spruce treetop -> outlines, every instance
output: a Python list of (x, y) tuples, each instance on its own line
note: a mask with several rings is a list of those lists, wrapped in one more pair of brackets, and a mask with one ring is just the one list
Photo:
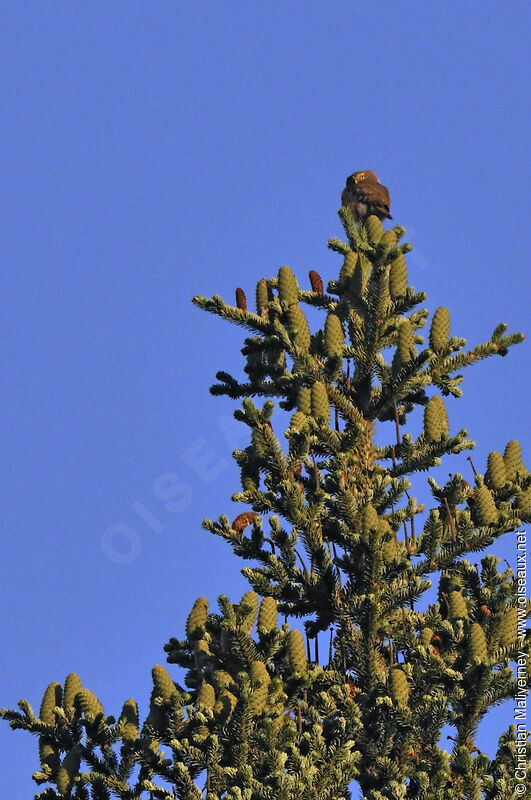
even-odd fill
[[(489, 340), (470, 349), (463, 339), (451, 333), (450, 310), (439, 306), (432, 315), (422, 306), (426, 296), (408, 284), (406, 231), (400, 225), (385, 230), (377, 215), (358, 220), (346, 205), (338, 212), (348, 240), (331, 239), (328, 246), (343, 258), (338, 275), (326, 285), (313, 269), (306, 290), (287, 265), (256, 283), (256, 311), (250, 310), (244, 291), (238, 287), (234, 306), (218, 296), (193, 298), (197, 306), (246, 328), (244, 379), (219, 371), (211, 393), (242, 401), (234, 416), (249, 429), (249, 446), (233, 452), (242, 478), (233, 499), (244, 507), (233, 519), (204, 520), (205, 528), (229, 542), (237, 556), (251, 563), (242, 569), (252, 588), (235, 604), (222, 594), (215, 614), (203, 595), (196, 600), (187, 619), (184, 639), (172, 637), (165, 647), (168, 663), (180, 667), (185, 689), (162, 664), (153, 667), (149, 712), (142, 723), (135, 699), (126, 700), (119, 716), (107, 715), (97, 697), (73, 674), (46, 687), (38, 717), (25, 699), (17, 711), (0, 711), (12, 726), (38, 735), (40, 767), (33, 779), (48, 786), (36, 798), (91, 800), (153, 798), (191, 800), (347, 800), (354, 780), (367, 800), (509, 800), (514, 796), (516, 762), (531, 751), (514, 726), (501, 736), (494, 759), (478, 751), (475, 741), (479, 724), (489, 709), (528, 685), (529, 635), (524, 626), (531, 607), (519, 605), (516, 576), (488, 553), (475, 565), (467, 557), (485, 550), (497, 538), (531, 520), (531, 478), (516, 440), (509, 441), (503, 454), (493, 451), (471, 485), (455, 472), (442, 487), (430, 473), (446, 456), (463, 454), (474, 446), (466, 430), (454, 430), (444, 398), (461, 396), (464, 369), (490, 356), (503, 355), (524, 337), (498, 324)], [(426, 508), (412, 495), (413, 481), (428, 481), (432, 498)], [(412, 414), (422, 414), (423, 428), (417, 437), (408, 431)], [(441, 728), (454, 728), (449, 752), (439, 744)], [(304, 309), (322, 313), (322, 327), (313, 331)], [(438, 597), (429, 605), (425, 594), (436, 583)]]

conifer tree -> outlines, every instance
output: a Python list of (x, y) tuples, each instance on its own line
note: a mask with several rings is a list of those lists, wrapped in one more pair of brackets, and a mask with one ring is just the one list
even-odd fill
[[(464, 339), (451, 334), (449, 310), (439, 306), (431, 316), (421, 305), (426, 297), (409, 286), (403, 228), (384, 229), (377, 216), (355, 223), (348, 208), (339, 212), (348, 241), (330, 240), (329, 247), (343, 258), (339, 273), (325, 288), (318, 273), (310, 271), (308, 289), (301, 288), (290, 267), (282, 266), (275, 277), (257, 281), (255, 311), (250, 310), (243, 290), (238, 288), (234, 307), (217, 296), (193, 298), (197, 306), (246, 328), (244, 380), (219, 371), (211, 393), (242, 401), (234, 416), (249, 428), (249, 446), (233, 453), (241, 472), (241, 485), (232, 498), (245, 509), (233, 519), (205, 520), (204, 528), (225, 539), (247, 564), (242, 571), (252, 587), (237, 604), (221, 595), (216, 614), (200, 596), (188, 616), (184, 639), (171, 638), (165, 647), (168, 662), (184, 670), (184, 689), (163, 665), (155, 665), (149, 714), (141, 725), (135, 700), (126, 700), (119, 716), (108, 716), (95, 695), (74, 674), (46, 688), (38, 717), (24, 699), (19, 710), (0, 712), (13, 726), (38, 735), (40, 767), (33, 779), (47, 786), (36, 798), (158, 798), (255, 800), (348, 798), (353, 780), (366, 800), (508, 800), (514, 796), (516, 763), (530, 759), (529, 743), (513, 725), (502, 735), (494, 758), (479, 752), (475, 742), (479, 723), (493, 706), (520, 693), (529, 680), (529, 636), (524, 624), (531, 607), (520, 604), (515, 573), (487, 553), (476, 564), (469, 561), (501, 536), (531, 520), (531, 478), (516, 441), (509, 441), (504, 453), (492, 452), (471, 485), (457, 472), (440, 486), (431, 473), (448, 454), (463, 454), (474, 446), (465, 430), (454, 431), (444, 398), (461, 396), (462, 370), (483, 359), (506, 352), (523, 337), (498, 324), (489, 340), (468, 350)], [(414, 480), (420, 491), (426, 471), (432, 499), (423, 505), (412, 494)], [(412, 414), (422, 415), (424, 429), (416, 438), (408, 431)], [(452, 746), (447, 750), (439, 744), (441, 729), (453, 726)], [(322, 314), (322, 327), (312, 332), (305, 310)], [(432, 585), (438, 589), (432, 603), (425, 600)]]

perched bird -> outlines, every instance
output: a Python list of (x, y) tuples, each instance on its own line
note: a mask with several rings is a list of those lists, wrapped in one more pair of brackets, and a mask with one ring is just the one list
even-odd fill
[(390, 208), (390, 195), (388, 189), (379, 183), (377, 175), (370, 169), (356, 172), (347, 178), (346, 185), (341, 196), (342, 205), (350, 209), (356, 220), (362, 220), (371, 215), (376, 215), (379, 219), (392, 218), (389, 212)]

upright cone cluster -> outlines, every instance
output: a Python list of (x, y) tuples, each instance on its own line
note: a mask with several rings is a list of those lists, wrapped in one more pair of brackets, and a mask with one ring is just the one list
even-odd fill
[(263, 634), (267, 634), (273, 631), (277, 626), (277, 604), (274, 598), (269, 596), (267, 596), (262, 599), (258, 615), (257, 626), (259, 632)]
[(410, 691), (407, 677), (403, 670), (400, 666), (394, 665), (390, 672), (390, 683), (391, 695), (401, 709), (407, 707)]
[(265, 278), (263, 278), (257, 283), (256, 290), (256, 307), (258, 316), (268, 317), (268, 306), (269, 298), (267, 282)]
[(401, 251), (393, 260), (390, 265), (389, 278), (389, 285), (390, 295), (393, 300), (398, 300), (406, 295), (408, 283), (407, 267), (404, 255)]
[(485, 634), (480, 624), (474, 621), (470, 629), (470, 652), (472, 659), (478, 663), (484, 663), (487, 659), (488, 649)]
[(448, 615), (451, 620), (464, 619), (468, 617), (468, 608), (465, 597), (463, 595), (460, 591), (452, 591), (448, 596)]
[(329, 313), (326, 320), (324, 333), (325, 349), (328, 356), (341, 355), (344, 344), (344, 336), (341, 322), (339, 317), (334, 313)]
[(488, 488), (495, 490), (501, 489), (507, 481), (507, 475), (503, 458), (499, 452), (494, 451), (489, 454), (487, 464), (487, 470), (485, 476), (485, 482)]
[(384, 235), (384, 229), (382, 224), (379, 218), (374, 215), (370, 215), (367, 219), (365, 224), (365, 228), (367, 233), (367, 238), (371, 244), (377, 244), (381, 240)]
[(303, 674), (306, 670), (306, 656), (304, 642), (302, 636), (298, 630), (294, 629), (289, 632), (287, 639), (287, 649), (290, 665), (295, 673)]
[(429, 342), (431, 349), (438, 353), (444, 350), (448, 345), (450, 330), (450, 313), (448, 309), (444, 307), (439, 307), (434, 313), (431, 325), (429, 337)]
[(510, 480), (514, 480), (518, 477), (525, 476), (528, 472), (523, 462), (521, 452), (521, 447), (519, 442), (515, 440), (510, 440), (505, 449), (503, 458), (507, 477)]
[(499, 642), (501, 647), (508, 647), (514, 644), (517, 638), (517, 627), (518, 613), (516, 607), (512, 606), (503, 611), (501, 617), (499, 627)]
[(208, 614), (208, 600), (204, 597), (199, 597), (195, 602), (193, 607), (187, 619), (186, 626), (186, 633), (189, 639), (201, 639), (203, 635)]
[(136, 702), (133, 698), (126, 700), (123, 706), (119, 721), (123, 726), (123, 737), (124, 741), (134, 741), (137, 739), (139, 730), (139, 722), (138, 707)]
[(326, 387), (324, 383), (318, 381), (313, 384), (311, 391), (311, 412), (315, 419), (328, 422), (330, 413), (329, 402)]
[(478, 524), (484, 526), (492, 524), (497, 521), (498, 513), (492, 494), (486, 485), (481, 485), (476, 489), (475, 496), (475, 501), (476, 517)]
[(424, 429), (427, 440), (433, 442), (437, 442), (449, 435), (449, 424), (446, 409), (444, 402), (440, 396), (435, 395), (430, 398), (425, 408), (424, 415)]
[(414, 331), (410, 322), (408, 319), (403, 319), (399, 325), (398, 334), (398, 339), (397, 348), (393, 364), (397, 369), (408, 364), (417, 357), (417, 352), (415, 342)]

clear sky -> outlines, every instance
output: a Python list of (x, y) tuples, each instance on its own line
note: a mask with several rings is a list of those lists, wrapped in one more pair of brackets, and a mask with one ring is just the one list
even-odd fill
[[(474, 344), (488, 339), (500, 320), (529, 335), (528, 135), (529, 5), (523, 2), (299, 2), (124, 0), (3, 0), (0, 8), (3, 298), (2, 481), (1, 706), (26, 696), (37, 709), (46, 684), (76, 670), (113, 714), (130, 695), (147, 705), (152, 664), (164, 662), (163, 643), (180, 634), (189, 608), (197, 595), (240, 597), (247, 587), (229, 547), (201, 530), (201, 519), (244, 510), (229, 501), (238, 479), (229, 454), (245, 440), (231, 422), (234, 403), (207, 393), (218, 368), (240, 373), (242, 332), (192, 307), (192, 295), (219, 293), (231, 302), (236, 285), (253, 294), (256, 280), (287, 262), (304, 280), (311, 267), (330, 280), (341, 263), (326, 247), (327, 238), (342, 234), (336, 214), (346, 174), (371, 167), (391, 190), (393, 214), (416, 248), (409, 258), (410, 282), (428, 293), (428, 307), (449, 306), (453, 332)], [(530, 349), (528, 340), (504, 358), (489, 360), (466, 372), (464, 399), (448, 403), (452, 429), (466, 427), (478, 445), (474, 458), (482, 469), (489, 449), (503, 450), (508, 439), (517, 437), (531, 466), (528, 408)], [(1, 723), (0, 743), (3, 759), (0, 799), (33, 796), (32, 771), (38, 768), (35, 741)], [(480, 745), (491, 752), (495, 735), (512, 720), (506, 707), (481, 729)], [(182, 484), (170, 507), (164, 493), (169, 472)], [(497, 548), (514, 564), (515, 544), (509, 533)], [(464, 457), (450, 466), (471, 475)]]

